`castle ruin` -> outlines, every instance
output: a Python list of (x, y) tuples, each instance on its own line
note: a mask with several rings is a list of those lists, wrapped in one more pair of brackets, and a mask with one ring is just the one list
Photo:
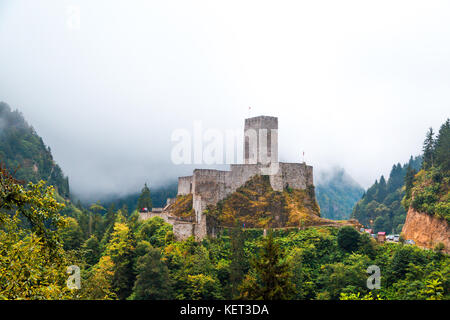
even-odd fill
[(192, 176), (178, 177), (178, 191), (177, 196), (184, 196), (192, 194), (192, 205), (195, 215), (193, 221), (187, 221), (171, 216), (170, 211), (170, 206), (175, 199), (168, 199), (166, 207), (160, 212), (141, 213), (141, 219), (146, 219), (155, 216), (160, 216), (167, 222), (172, 224), (175, 238), (181, 240), (193, 235), (198, 241), (207, 236), (206, 215), (203, 213), (208, 205), (214, 205), (235, 191), (251, 178), (256, 175), (265, 175), (269, 176), (271, 187), (277, 191), (282, 191), (286, 188), (305, 189), (313, 185), (313, 168), (305, 163), (288, 163), (278, 162), (278, 118), (267, 116), (259, 116), (245, 119), (244, 135), (244, 164), (231, 164), (229, 171), (205, 169), (195, 169)]

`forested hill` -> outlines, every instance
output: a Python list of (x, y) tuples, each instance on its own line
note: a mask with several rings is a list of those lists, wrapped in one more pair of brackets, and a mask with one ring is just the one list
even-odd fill
[(26, 121), (20, 112), (16, 110), (12, 111), (9, 105), (0, 101), (0, 162), (12, 173), (15, 171), (14, 177), (25, 182), (36, 182), (43, 180), (54, 186), (60, 195), (66, 198), (69, 198), (69, 185), (68, 178), (64, 176), (63, 172), (53, 159), (50, 148), (45, 145), (42, 139)]
[(344, 169), (340, 168), (327, 172), (323, 172), (319, 175), (316, 190), (316, 197), (320, 207), (322, 217), (335, 220), (344, 220), (349, 219), (354, 206), (364, 193), (364, 189), (346, 173)]
[(405, 194), (404, 186), (404, 182), (408, 169), (417, 171), (421, 168), (422, 157), (420, 156), (415, 158), (411, 157), (408, 163), (403, 165), (399, 163), (393, 166), (387, 182), (383, 175), (371, 186), (356, 205), (353, 210), (351, 217), (356, 219), (363, 225), (373, 227), (375, 232), (382, 231), (390, 233), (400, 233), (406, 218), (406, 211), (402, 205), (401, 202)]

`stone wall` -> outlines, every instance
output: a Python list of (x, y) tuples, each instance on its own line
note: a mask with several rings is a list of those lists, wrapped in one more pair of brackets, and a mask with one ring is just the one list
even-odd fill
[(192, 176), (187, 176), (183, 177), (179, 177), (178, 180), (178, 195), (186, 195), (191, 193), (192, 191)]
[(280, 163), (282, 179), (283, 187), (284, 189), (288, 186), (294, 189), (305, 189), (309, 186), (314, 185), (313, 180), (313, 170), (312, 166), (308, 166), (304, 163)]
[(139, 219), (142, 220), (146, 220), (155, 217), (159, 217), (163, 219), (164, 219), (165, 222), (173, 224), (169, 221), (169, 218), (167, 214), (163, 212), (159, 213), (149, 212), (140, 212), (139, 215)]
[(194, 224), (192, 223), (175, 221), (172, 225), (173, 225), (173, 230), (175, 238), (175, 239), (180, 241), (185, 240), (194, 234)]

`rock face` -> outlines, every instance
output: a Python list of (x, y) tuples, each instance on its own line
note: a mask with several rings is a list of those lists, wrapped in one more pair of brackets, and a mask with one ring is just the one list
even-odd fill
[(418, 246), (432, 249), (439, 243), (443, 243), (445, 247), (444, 251), (448, 254), (450, 253), (450, 227), (446, 220), (424, 213), (418, 212), (411, 208), (408, 211), (405, 223), (402, 230), (402, 234), (406, 240), (413, 239)]

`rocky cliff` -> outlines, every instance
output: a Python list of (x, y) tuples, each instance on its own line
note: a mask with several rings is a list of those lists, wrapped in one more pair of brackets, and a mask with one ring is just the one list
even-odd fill
[(406, 240), (410, 239), (415, 241), (416, 245), (426, 248), (434, 248), (439, 243), (443, 243), (445, 247), (444, 251), (448, 254), (450, 254), (450, 226), (446, 220), (428, 214), (415, 211), (412, 207), (408, 211), (405, 223), (402, 230), (402, 235)]

